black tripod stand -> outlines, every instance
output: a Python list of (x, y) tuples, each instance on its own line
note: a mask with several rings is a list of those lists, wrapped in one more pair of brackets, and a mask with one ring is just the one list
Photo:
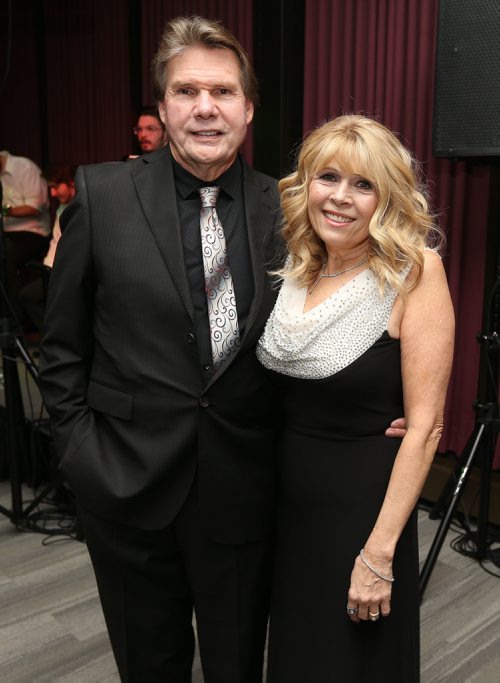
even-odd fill
[(476, 421), (474, 429), (458, 462), (456, 470), (451, 475), (429, 516), (438, 517), (443, 508), (447, 506), (441, 522), (421, 571), (419, 585), (421, 600), (435, 563), (458, 505), (473, 464), (479, 465), (481, 469), (479, 510), (477, 522), (474, 557), (479, 560), (486, 558), (488, 547), (488, 526), (491, 478), (491, 471), (497, 436), (500, 431), (499, 410), (497, 400), (498, 357), (500, 350), (500, 337), (498, 333), (498, 322), (500, 303), (500, 244), (499, 242), (496, 279), (487, 304), (486, 317), (487, 328), (492, 332), (478, 334), (478, 341), (481, 345), (482, 377), (485, 388), (485, 400), (478, 399), (473, 403), (476, 414)]
[[(18, 524), (23, 514), (23, 506), (21, 490), (21, 463), (27, 461), (28, 441), (16, 362), (17, 350), (17, 333), (12, 324), (12, 319), (2, 314), (0, 321), (0, 345), (2, 352), (2, 361), (6, 410), (6, 444), (7, 448), (12, 505), (10, 510), (0, 505), (0, 512), (9, 517), (14, 524)], [(28, 370), (33, 371), (32, 362), (24, 347), (19, 346), (21, 353), (26, 356)], [(5, 299), (5, 291), (2, 284), (1, 299)]]
[(62, 485), (57, 471), (53, 472), (49, 482), (26, 507), (23, 501), (22, 488), (22, 465), (29, 462), (30, 443), (21, 392), (17, 364), (18, 359), (23, 363), (36, 386), (38, 386), (38, 368), (23, 342), (20, 327), (8, 297), (6, 281), (6, 253), (2, 218), (0, 214), (0, 344), (4, 382), (4, 390), (6, 414), (6, 445), (11, 497), (11, 508), (0, 505), (0, 513), (6, 516), (18, 527), (49, 534), (63, 533), (69, 535), (71, 525), (54, 529), (39, 526), (32, 514), (51, 492), (55, 491)]

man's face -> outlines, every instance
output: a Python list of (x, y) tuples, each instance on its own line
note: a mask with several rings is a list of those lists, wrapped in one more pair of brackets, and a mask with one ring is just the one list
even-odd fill
[(134, 130), (136, 133), (141, 150), (145, 153), (154, 151), (164, 146), (166, 139), (165, 132), (156, 117), (147, 115), (141, 115), (138, 119), (136, 128)]
[(165, 124), (173, 156), (179, 164), (198, 178), (209, 181), (218, 177), (232, 164), (245, 137), (247, 128), (253, 117), (253, 104), (245, 97), (242, 86), (238, 58), (231, 50), (217, 48), (193, 47), (170, 61), (167, 67), (167, 85), (164, 100), (159, 104), (161, 118)]
[(50, 195), (53, 197), (58, 199), (61, 204), (67, 204), (73, 199), (75, 192), (74, 183), (69, 183), (62, 182), (60, 183), (49, 184)]

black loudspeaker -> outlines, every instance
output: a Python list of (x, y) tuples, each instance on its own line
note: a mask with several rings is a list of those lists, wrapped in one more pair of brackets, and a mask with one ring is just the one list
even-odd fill
[(433, 137), (433, 154), (440, 157), (500, 156), (500, 0), (440, 0), (434, 104)]

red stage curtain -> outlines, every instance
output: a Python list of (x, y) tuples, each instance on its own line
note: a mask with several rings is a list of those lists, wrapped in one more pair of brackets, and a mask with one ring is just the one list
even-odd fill
[[(157, 49), (160, 36), (167, 21), (178, 16), (200, 15), (210, 19), (218, 20), (237, 37), (252, 61), (253, 45), (253, 2), (249, 0), (144, 0), (141, 4), (142, 48), (142, 105), (153, 105), (150, 70), (151, 61)], [(247, 162), (251, 164), (253, 157), (253, 133), (250, 125), (245, 142), (242, 147), (242, 152)]]
[(440, 449), (461, 452), (474, 425), (473, 401), (477, 393), (479, 350), (476, 335), (481, 328), (483, 289), (488, 211), (490, 167), (479, 161), (457, 162), (432, 157), (432, 117), (438, 6), (437, 0), (309, 0), (306, 4), (305, 49), (304, 128), (305, 132), (327, 119), (346, 112), (363, 113), (376, 118), (395, 131), (421, 162), (428, 178), (432, 204), (439, 215), (439, 223), (446, 232), (448, 241), (445, 262), (457, 318), (456, 352), (445, 417), (445, 428)]
[[(0, 149), (6, 149), (14, 155), (25, 156), (31, 159), (41, 167), (43, 163), (41, 111), (39, 93), (39, 80), (40, 66), (38, 58), (37, 31), (37, 20), (34, 9), (34, 0), (27, 0), (22, 3), (14, 3), (0, 2), (0, 76), (3, 88), (1, 94), (0, 117)], [(16, 12), (9, 12), (14, 5)]]
[(46, 132), (51, 161), (65, 159), (80, 164), (119, 160), (130, 152), (132, 116), (130, 101), (130, 81), (128, 5), (122, 0), (81, 0), (69, 3), (64, 0), (44, 0), (47, 121)]

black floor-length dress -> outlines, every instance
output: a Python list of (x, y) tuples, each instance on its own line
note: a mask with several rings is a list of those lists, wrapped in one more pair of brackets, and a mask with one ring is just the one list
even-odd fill
[(332, 375), (321, 378), (294, 377), (270, 370), (271, 377), (282, 389), (285, 419), (279, 454), (279, 467), (276, 558), (271, 615), (268, 666), (268, 683), (416, 683), (419, 679), (419, 627), (418, 556), (416, 510), (411, 516), (398, 542), (393, 564), (394, 580), (390, 616), (372, 622), (352, 623), (346, 613), (347, 597), (354, 561), (373, 528), (384, 498), (401, 439), (385, 437), (384, 432), (392, 420), (404, 414), (403, 405), (399, 341), (384, 333), (354, 360)]

